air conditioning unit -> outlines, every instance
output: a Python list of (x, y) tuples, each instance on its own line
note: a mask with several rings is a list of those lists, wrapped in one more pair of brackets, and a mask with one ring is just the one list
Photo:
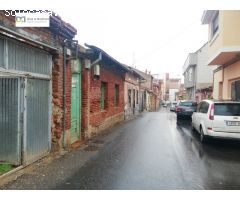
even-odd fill
[(100, 76), (100, 64), (99, 66), (98, 64), (94, 66), (94, 75), (96, 76)]
[(78, 61), (79, 60), (72, 60), (71, 63), (71, 69), (72, 73), (78, 73), (79, 72)]
[(87, 59), (85, 59), (85, 67), (86, 69), (90, 69), (91, 67), (91, 61)]
[(66, 53), (67, 56), (71, 56), (71, 51), (68, 47)]

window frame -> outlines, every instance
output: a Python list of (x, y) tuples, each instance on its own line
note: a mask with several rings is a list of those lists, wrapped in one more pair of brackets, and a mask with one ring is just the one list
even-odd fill
[(193, 76), (192, 78), (193, 74), (193, 69), (190, 67), (188, 71), (188, 81), (191, 82), (193, 81)]
[(230, 89), (231, 93), (231, 99), (234, 101), (240, 101), (240, 80), (235, 80), (231, 82), (230, 86), (231, 90)]
[(200, 102), (197, 107), (196, 112), (199, 113), (200, 113), (200, 110), (203, 102)]
[(136, 103), (138, 106), (139, 102), (139, 93), (137, 89), (136, 91)]
[(119, 107), (119, 95), (120, 89), (119, 88), (119, 84), (115, 84), (115, 89), (114, 87), (115, 91), (115, 95), (114, 102), (115, 107)]
[(217, 12), (213, 18), (212, 22), (211, 23), (211, 29), (212, 37), (214, 37), (218, 31), (219, 29), (219, 12)]
[[(102, 80), (101, 85), (101, 92), (100, 101), (100, 105), (101, 111), (106, 110), (107, 106), (107, 82), (103, 82)], [(104, 93), (103, 92), (103, 88), (105, 88)]]
[(201, 104), (200, 110), (199, 108), (200, 113), (207, 114), (209, 109), (209, 105), (211, 105), (207, 102), (205, 101), (204, 100)]
[(130, 108), (132, 104), (132, 90), (130, 89), (128, 89), (128, 102)]

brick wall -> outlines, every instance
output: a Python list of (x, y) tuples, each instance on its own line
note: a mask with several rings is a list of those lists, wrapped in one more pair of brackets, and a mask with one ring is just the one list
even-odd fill
[[(53, 88), (52, 92), (53, 100), (53, 112), (52, 135), (53, 147), (56, 151), (57, 150), (62, 147), (62, 137), (63, 129), (62, 131), (63, 123), (63, 49), (56, 59), (54, 59), (54, 62), (52, 76), (52, 84)], [(71, 68), (70, 61), (67, 62), (66, 77), (66, 102), (65, 107), (66, 111), (65, 120), (65, 126), (66, 132), (69, 132), (71, 127), (71, 81), (72, 83)]]
[[(123, 76), (118, 72), (113, 70), (107, 69), (102, 65), (100, 68), (100, 78), (98, 79), (94, 78), (93, 69), (89, 70), (84, 68), (83, 85), (83, 101), (82, 126), (85, 132), (85, 137), (91, 137), (101, 131), (107, 128), (112, 126), (118, 122), (124, 120), (124, 82)], [(101, 110), (100, 100), (101, 96), (101, 82), (107, 82), (107, 101), (105, 110)], [(115, 107), (115, 84), (119, 84), (119, 106)], [(86, 106), (89, 105), (89, 107)]]
[(90, 108), (90, 72), (92, 72), (88, 69), (86, 69), (84, 64), (83, 62), (82, 73), (82, 115), (81, 119), (82, 119), (81, 125), (82, 129), (82, 137), (90, 137), (89, 134), (89, 130)]

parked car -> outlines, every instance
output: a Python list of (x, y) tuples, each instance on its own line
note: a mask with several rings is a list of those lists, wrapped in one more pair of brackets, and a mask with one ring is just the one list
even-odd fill
[(177, 103), (178, 102), (173, 101), (175, 102), (171, 102), (170, 105), (170, 111), (175, 111)]
[(177, 118), (178, 119), (182, 117), (191, 117), (193, 113), (194, 112), (195, 112), (197, 107), (197, 103), (193, 101), (181, 101), (177, 104), (176, 108), (176, 112)]
[(192, 118), (192, 127), (200, 133), (201, 142), (205, 142), (208, 136), (214, 137), (227, 138), (240, 138), (240, 102), (228, 101), (218, 101), (208, 100), (204, 100), (198, 104), (197, 111), (193, 113)]

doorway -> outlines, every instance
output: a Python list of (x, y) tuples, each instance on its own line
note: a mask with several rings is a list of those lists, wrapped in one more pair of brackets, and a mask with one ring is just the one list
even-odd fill
[(81, 139), (81, 64), (80, 60), (76, 60), (73, 64), (75, 69), (72, 74), (72, 90), (71, 95), (72, 93), (71, 102), (71, 144)]

